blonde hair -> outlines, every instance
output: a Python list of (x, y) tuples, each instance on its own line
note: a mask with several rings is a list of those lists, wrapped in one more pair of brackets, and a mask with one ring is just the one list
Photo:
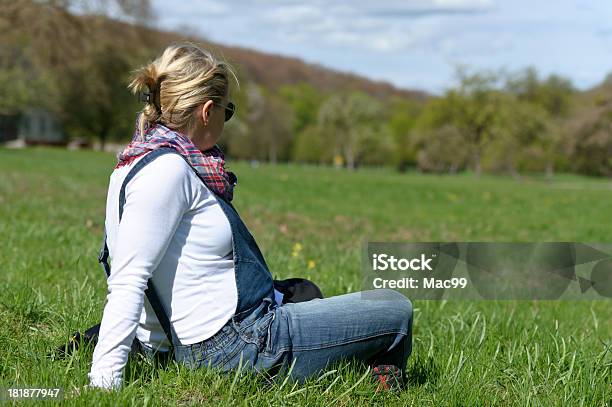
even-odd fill
[(229, 64), (216, 58), (213, 54), (192, 43), (169, 45), (158, 58), (146, 65), (134, 71), (128, 87), (134, 94), (141, 92), (150, 94), (150, 99), (145, 105), (139, 117), (138, 126), (141, 138), (144, 139), (145, 129), (151, 124), (159, 122), (172, 129), (185, 132), (191, 132), (196, 122), (193, 113), (196, 107), (210, 100), (220, 103), (222, 99), (229, 91), (229, 75), (231, 74), (238, 85), (238, 78)]

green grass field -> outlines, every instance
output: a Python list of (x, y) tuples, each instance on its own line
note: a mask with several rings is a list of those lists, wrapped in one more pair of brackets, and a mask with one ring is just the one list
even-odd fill
[[(413, 352), (409, 361), (410, 386), (403, 394), (374, 393), (375, 386), (362, 371), (350, 365), (339, 366), (339, 372), (299, 385), (286, 381), (273, 386), (250, 374), (224, 376), (212, 370), (190, 371), (176, 365), (157, 370), (144, 360), (131, 360), (126, 371), (126, 386), (121, 392), (86, 391), (77, 396), (71, 390), (86, 384), (93, 349), (83, 349), (67, 360), (49, 360), (45, 355), (72, 332), (100, 322), (106, 293), (106, 281), (96, 259), (102, 232), (108, 178), (116, 161), (112, 154), (44, 149), (0, 150), (0, 386), (64, 387), (66, 405), (303, 405), (314, 406), (391, 405), (440, 406), (520, 405), (609, 406), (612, 402), (612, 301), (555, 302), (415, 301)], [(365, 239), (384, 241), (557, 241), (612, 242), (612, 184), (608, 181), (560, 175), (550, 183), (535, 177), (519, 182), (504, 177), (440, 176), (398, 173), (385, 169), (365, 169), (354, 172), (319, 167), (290, 165), (262, 165), (255, 167), (230, 161), (228, 165), (239, 177), (234, 203), (256, 238), (276, 279), (302, 275), (317, 282), (327, 296), (360, 290), (360, 249)]]

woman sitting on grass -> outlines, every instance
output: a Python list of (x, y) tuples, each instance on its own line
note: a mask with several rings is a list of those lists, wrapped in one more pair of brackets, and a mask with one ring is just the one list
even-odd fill
[(148, 355), (171, 351), (175, 360), (192, 368), (210, 365), (227, 371), (237, 368), (242, 359), (242, 367), (271, 375), (288, 371), (291, 377), (301, 381), (324, 370), (332, 362), (355, 359), (371, 365), (381, 384), (402, 381), (412, 342), (412, 305), (401, 293), (389, 290), (373, 290), (284, 305), (275, 295), (272, 276), (256, 243), (231, 203), (236, 176), (224, 168), (224, 157), (217, 144), (224, 126), (234, 113), (229, 90), (229, 76), (234, 74), (229, 66), (191, 43), (167, 48), (159, 58), (137, 71), (129, 86), (134, 93), (144, 94), (146, 105), (139, 115), (133, 140), (118, 156), (119, 160), (110, 178), (105, 223), (108, 246), (113, 265), (108, 281), (108, 294), (89, 378), (92, 387), (119, 388), (134, 336), (138, 338)]

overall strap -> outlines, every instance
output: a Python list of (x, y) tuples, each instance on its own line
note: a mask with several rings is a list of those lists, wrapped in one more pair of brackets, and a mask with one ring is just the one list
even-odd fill
[[(181, 345), (177, 335), (159, 298), (158, 292), (153, 284), (152, 279), (148, 279), (147, 287), (145, 294), (155, 313), (168, 339), (173, 347)], [(126, 176), (120, 189), (119, 202), (119, 223), (121, 220), (124, 206), (126, 201), (125, 194), (125, 190), (128, 182), (143, 168), (159, 156), (171, 153), (179, 154), (175, 149), (168, 147), (163, 147), (155, 150), (148, 153), (138, 161)], [(108, 262), (109, 252), (107, 244), (107, 235), (105, 230), (101, 249), (98, 258), (98, 262), (102, 264), (104, 270), (108, 278), (111, 272), (110, 266)]]

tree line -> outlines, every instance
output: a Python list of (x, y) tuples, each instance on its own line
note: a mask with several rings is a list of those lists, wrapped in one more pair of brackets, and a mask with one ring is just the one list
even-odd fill
[[(441, 95), (422, 98), (367, 93), (347, 86), (331, 90), (305, 82), (265, 85), (254, 80), (246, 69), (238, 67), (240, 87), (233, 89), (232, 97), (238, 108), (235, 118), (227, 125), (221, 144), (231, 158), (279, 162), (288, 161), (343, 166), (351, 169), (372, 165), (392, 165), (400, 171), (415, 169), (426, 172), (451, 173), (462, 171), (504, 173), (519, 177), (526, 172), (543, 172), (551, 176), (555, 171), (568, 171), (593, 175), (612, 175), (612, 80), (605, 80), (598, 88), (585, 92), (577, 91), (569, 79), (554, 75), (542, 78), (533, 67), (515, 71), (471, 71), (463, 67), (457, 69), (456, 84)], [(131, 70), (155, 57), (168, 43), (178, 39), (147, 26), (150, 6), (146, 0), (97, 1), (92, 3), (118, 6), (130, 19), (129, 23), (111, 20), (103, 13), (76, 15), (70, 11), (71, 0), (30, 1), (16, 0), (5, 5), (0, 13), (0, 86), (4, 90), (0, 102), (0, 114), (14, 114), (33, 106), (45, 108), (58, 117), (66, 134), (71, 138), (88, 138), (103, 142), (127, 142), (132, 135), (135, 115), (142, 105), (125, 88)]]
[(541, 77), (534, 68), (512, 71), (470, 71), (465, 68), (457, 68), (457, 84), (439, 96), (429, 97), (425, 102), (399, 97), (380, 99), (359, 91), (320, 91), (307, 84), (284, 85), (275, 93), (251, 87), (246, 93), (247, 111), (228, 131), (227, 147), (232, 154), (241, 158), (253, 158), (272, 161), (292, 161), (325, 164), (340, 164), (352, 169), (364, 165), (394, 165), (400, 172), (413, 168), (424, 172), (451, 173), (468, 170), (478, 174), (484, 172), (509, 174), (518, 178), (525, 173), (540, 172), (550, 176), (556, 171), (573, 172), (594, 175), (612, 175), (612, 80), (605, 80), (602, 85), (588, 92), (578, 92), (569, 79), (556, 75)]

